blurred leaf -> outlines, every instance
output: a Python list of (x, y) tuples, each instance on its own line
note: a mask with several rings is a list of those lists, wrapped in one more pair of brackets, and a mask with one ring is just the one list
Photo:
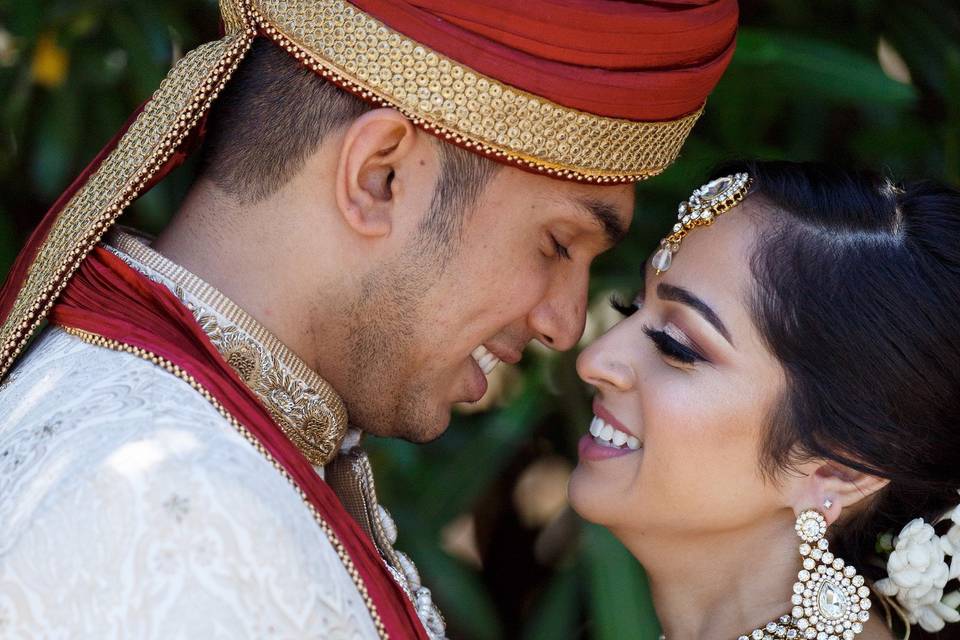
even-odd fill
[(9, 28), (15, 35), (26, 38), (35, 39), (43, 23), (43, 2), (14, 2), (4, 13), (9, 22)]
[(524, 628), (523, 640), (538, 640), (575, 637), (573, 630), (578, 626), (579, 582), (577, 572), (570, 568), (559, 571), (537, 605)]
[(79, 140), (80, 124), (80, 110), (75, 100), (75, 93), (64, 91), (50, 97), (46, 110), (42, 111), (34, 158), (33, 173), (41, 194), (48, 200), (55, 199), (72, 177), (75, 146)]
[(625, 638), (635, 638), (639, 640), (656, 640), (660, 631), (651, 603), (648, 583), (642, 569), (635, 559), (609, 531), (596, 525), (585, 525), (582, 567), (589, 585), (590, 610), (592, 637), (598, 640), (621, 640)]
[(774, 84), (791, 95), (812, 97), (856, 103), (907, 105), (915, 98), (915, 89), (888, 78), (874, 59), (840, 45), (811, 38), (770, 30), (744, 27), (739, 33), (737, 47), (732, 66), (743, 66), (753, 70), (755, 82)]
[(5, 264), (12, 263), (20, 246), (16, 243), (14, 231), (11, 225), (8, 212), (0, 207), (0, 264)]
[(416, 511), (424, 517), (445, 524), (468, 508), (485, 487), (494, 479), (515, 450), (538, 422), (542, 411), (543, 397), (538, 387), (530, 386), (511, 406), (504, 410), (482, 416), (477, 427), (471, 430), (469, 439), (431, 471), (428, 489), (415, 498), (417, 505)]
[[(948, 112), (944, 128), (944, 148), (945, 152), (944, 171), (946, 177), (956, 183), (960, 183), (960, 106), (955, 99), (947, 102)], [(954, 48), (948, 53), (946, 67), (947, 89), (947, 95), (952, 96), (960, 95), (960, 49)]]
[(436, 536), (431, 536), (429, 531), (413, 531), (404, 531), (402, 545), (417, 558), (418, 568), (438, 603), (442, 606), (443, 613), (453, 621), (456, 628), (479, 640), (493, 640), (503, 636), (496, 611), (483, 585), (475, 571), (455, 560), (441, 551)]
[[(907, 63), (915, 80), (927, 85), (935, 87), (946, 95), (951, 95), (947, 87), (948, 79), (945, 72), (946, 58), (950, 50), (957, 51), (960, 31), (956, 16), (951, 21), (949, 12), (930, 7), (930, 2), (915, 1), (910, 3), (891, 3), (887, 10), (882, 13), (884, 33)], [(926, 11), (919, 5), (927, 4)]]

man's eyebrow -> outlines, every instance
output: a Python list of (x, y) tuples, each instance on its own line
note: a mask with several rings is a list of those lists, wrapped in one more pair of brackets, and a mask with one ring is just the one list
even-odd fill
[(665, 283), (660, 283), (657, 287), (657, 294), (660, 299), (672, 301), (689, 306), (701, 315), (706, 320), (733, 346), (733, 341), (727, 328), (713, 309), (702, 300), (686, 289)]
[(615, 206), (600, 200), (589, 198), (578, 198), (573, 202), (580, 208), (589, 214), (603, 230), (611, 245), (616, 245), (623, 239), (627, 232), (627, 228), (622, 221)]

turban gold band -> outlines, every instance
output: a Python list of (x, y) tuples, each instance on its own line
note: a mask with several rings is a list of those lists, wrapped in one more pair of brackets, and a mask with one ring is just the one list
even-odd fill
[(417, 125), (446, 140), (494, 158), (557, 177), (595, 183), (632, 183), (664, 171), (675, 159), (702, 110), (671, 121), (644, 122), (605, 117), (568, 108), (489, 78), (404, 36), (342, 0), (265, 0), (255, 3), (249, 12), (259, 28), (304, 64), (341, 87), (369, 101), (401, 111)]

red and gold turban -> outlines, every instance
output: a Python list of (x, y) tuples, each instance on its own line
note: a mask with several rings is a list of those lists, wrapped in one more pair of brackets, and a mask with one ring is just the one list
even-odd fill
[(737, 21), (736, 0), (278, 0), (220, 0), (225, 37), (195, 49), (178, 62), (156, 92), (48, 212), (17, 259), (0, 294), (0, 375), (1, 379), (83, 259), (125, 208), (180, 162), (198, 138), (199, 123), (257, 36), (271, 38), (306, 66), (371, 103), (397, 108), (422, 128), (450, 142), (505, 163), (559, 178), (602, 184), (632, 182), (661, 172), (673, 161), (732, 55)]
[(732, 55), (737, 17), (736, 3), (731, 0), (688, 2), (638, 2), (579, 0), (496, 0), (481, 2), (430, 0), (326, 0), (266, 0), (250, 11), (264, 31), (316, 70), (365, 98), (400, 109), (422, 126), (454, 142), (496, 158), (553, 175), (594, 182), (630, 182), (658, 173), (672, 162)]

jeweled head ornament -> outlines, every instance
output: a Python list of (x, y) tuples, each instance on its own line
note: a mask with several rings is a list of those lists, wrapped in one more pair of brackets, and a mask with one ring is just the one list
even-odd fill
[(689, 199), (680, 203), (678, 209), (678, 220), (669, 236), (660, 241), (660, 247), (651, 260), (651, 265), (658, 275), (668, 270), (672, 264), (673, 256), (679, 250), (681, 241), (696, 227), (711, 225), (720, 216), (740, 203), (749, 192), (753, 181), (747, 173), (738, 173), (733, 175), (718, 178), (696, 189)]
[(257, 37), (269, 38), (307, 68), (363, 100), (403, 112), (413, 124), (443, 140), (500, 162), (556, 178), (599, 184), (628, 183), (655, 175), (672, 163), (733, 54), (738, 13), (736, 0), (663, 0), (503, 1), (385, 0), (219, 0), (225, 35), (192, 51), (179, 60), (160, 87), (45, 216), (16, 261), (0, 294), (0, 379), (6, 373), (84, 258), (129, 204), (158, 182), (194, 148), (204, 128), (198, 126)]

